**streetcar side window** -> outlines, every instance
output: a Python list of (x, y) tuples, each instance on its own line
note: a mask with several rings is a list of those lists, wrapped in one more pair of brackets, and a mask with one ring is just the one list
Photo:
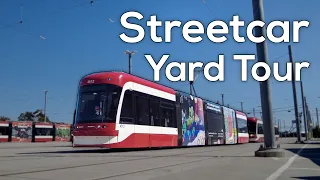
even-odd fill
[[(162, 127), (177, 127), (175, 112), (175, 103), (171, 101), (154, 96), (141, 93), (142, 92), (133, 91), (130, 98), (126, 91), (122, 106), (120, 122), (123, 123), (128, 123), (128, 117), (133, 117), (131, 122), (138, 125), (146, 125)], [(130, 107), (130, 116), (127, 113), (129, 110)], [(122, 119), (125, 116), (126, 120)], [(130, 101), (131, 105), (127, 102)]]
[(120, 122), (122, 124), (134, 124), (133, 106), (133, 97), (132, 92), (128, 91), (126, 91), (124, 95), (123, 101), (121, 109)]
[(159, 112), (159, 101), (155, 99), (150, 99), (150, 117), (151, 125), (154, 126), (161, 126), (161, 121), (159, 115), (160, 117)]
[(35, 135), (38, 136), (53, 136), (53, 131), (54, 133), (53, 128), (36, 128), (35, 131)]
[(150, 125), (149, 114), (149, 103), (148, 98), (141, 96), (136, 96), (136, 106), (137, 120), (137, 124), (140, 125)]
[(174, 104), (167, 102), (169, 103), (164, 103), (162, 102), (160, 106), (161, 120), (163, 127), (176, 127), (177, 125), (176, 126), (175, 116), (174, 109), (175, 111), (174, 106), (175, 108)]
[(9, 127), (1, 127), (0, 125), (0, 135), (9, 135)]

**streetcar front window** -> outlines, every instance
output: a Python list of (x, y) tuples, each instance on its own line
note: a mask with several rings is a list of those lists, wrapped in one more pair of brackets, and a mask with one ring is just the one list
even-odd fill
[(89, 85), (81, 87), (79, 95), (77, 113), (76, 119), (76, 123), (113, 123), (115, 122), (121, 90), (121, 88), (117, 86), (109, 84), (104, 84), (102, 85)]
[(253, 122), (248, 121), (248, 130), (249, 134), (256, 134), (256, 124), (257, 123)]

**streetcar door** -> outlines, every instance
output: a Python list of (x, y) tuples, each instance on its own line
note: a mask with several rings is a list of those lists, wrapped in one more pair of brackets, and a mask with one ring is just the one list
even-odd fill
[(159, 112), (160, 106), (160, 102), (159, 98), (157, 98), (153, 97), (153, 98), (149, 100), (150, 120), (150, 134), (149, 138), (150, 142), (150, 147), (154, 147), (163, 146), (162, 137), (160, 134), (162, 134), (162, 126), (160, 116), (160, 110)]
[(150, 115), (149, 109), (150, 105), (148, 96), (147, 95), (142, 93), (136, 92), (135, 100), (135, 104), (136, 110), (135, 109), (136, 117), (136, 122), (134, 128), (134, 147), (139, 148), (146, 147), (150, 147)]
[(135, 124), (134, 126), (135, 120), (134, 122), (135, 112), (135, 105), (134, 107), (135, 102), (133, 92), (129, 90), (125, 90), (124, 97), (122, 102), (120, 120), (120, 131), (118, 137), (118, 142), (122, 148), (130, 148), (134, 147), (134, 140), (135, 134), (134, 136), (135, 130), (134, 132)]

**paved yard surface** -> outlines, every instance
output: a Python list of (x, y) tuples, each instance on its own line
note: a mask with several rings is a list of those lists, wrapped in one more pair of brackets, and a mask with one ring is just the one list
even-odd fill
[(184, 180), (188, 179), (193, 180), (212, 180), (216, 179), (227, 180), (273, 180), (277, 179), (282, 180), (293, 179), (320, 180), (320, 144), (313, 142), (306, 144), (294, 144), (295, 139), (281, 139), (279, 142), (286, 153), (286, 157), (282, 158), (264, 158), (254, 157), (254, 151), (258, 149), (259, 144), (250, 144), (208, 147), (188, 148), (153, 150), (119, 152), (102, 149), (74, 149), (70, 147), (70, 143), (4, 143), (0, 144), (0, 180), (20, 180), (24, 179), (45, 180), (98, 180), (109, 179), (142, 180), (148, 179), (157, 180), (167, 180), (171, 179)]

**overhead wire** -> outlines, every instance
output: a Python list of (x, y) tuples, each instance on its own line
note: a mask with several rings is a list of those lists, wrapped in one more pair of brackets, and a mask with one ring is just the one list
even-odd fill
[(202, 0), (203, 3), (210, 12), (214, 15), (214, 13), (211, 9), (206, 3), (205, 0)]
[[(21, 29), (18, 30), (18, 28), (17, 30), (15, 25), (11, 25), (4, 23), (2, 24), (5, 24), (5, 27), (10, 28), (13, 30), (22, 32), (26, 34), (30, 35), (37, 38), (41, 38), (42, 36), (41, 35), (37, 35), (25, 30)], [(15, 23), (18, 24), (20, 23)]]
[(284, 57), (290, 54), (288, 53), (286, 53), (276, 58), (272, 59), (272, 61), (275, 61)]
[[(0, 21), (0, 24), (4, 24), (1, 26), (0, 27), (2, 29), (4, 29), (9, 28), (18, 31), (16, 28), (18, 24), (26, 24), (24, 23), (30, 21), (30, 19), (24, 20), (23, 19), (23, 4), (21, 4), (20, 7), (20, 21), (12, 24), (5, 23), (4, 21)], [(89, 2), (87, 1), (82, 2), (76, 1), (77, 5), (64, 8), (54, 11), (46, 15), (48, 16), (62, 12), (67, 11), (80, 7), (90, 4), (93, 5), (94, 2), (98, 2), (102, 0), (90, 0)], [(18, 29), (22, 32), (31, 36), (36, 37), (34, 38), (39, 38), (43, 40), (47, 40), (46, 39), (45, 37), (41, 35), (37, 35), (28, 31), (22, 29)], [(43, 1), (45, 0), (40, 0), (38, 1), (34, 1), (37, 2)]]
[[(89, 2), (87, 1), (80, 3), (79, 3), (76, 5), (68, 7), (62, 8), (58, 10), (53, 11), (48, 13), (46, 16), (48, 16), (62, 12), (67, 11), (78, 8), (79, 7), (80, 7), (90, 4), (92, 5), (94, 2), (98, 2), (103, 0), (90, 0)], [(12, 25), (8, 25), (6, 22), (7, 26), (8, 27), (16, 26), (18, 24), (22, 24), (22, 23), (20, 19), (20, 22), (13, 23)], [(28, 20), (23, 20), (23, 23), (30, 21), (30, 19), (26, 19)], [(21, 14), (21, 18), (22, 18), (22, 12)]]
[(48, 14), (49, 15), (55, 14), (61, 12), (70, 10), (86, 5), (88, 5), (88, 2), (84, 2), (82, 3), (81, 3), (77, 5), (64, 8), (63, 8), (59, 10), (54, 11)]

